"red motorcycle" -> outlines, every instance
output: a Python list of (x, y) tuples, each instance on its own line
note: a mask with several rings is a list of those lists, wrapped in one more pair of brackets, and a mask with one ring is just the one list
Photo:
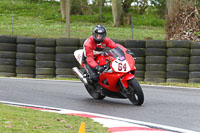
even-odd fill
[[(135, 78), (134, 74), (136, 70), (134, 58), (129, 54), (122, 48), (118, 46), (116, 48), (108, 50), (107, 52), (103, 52), (101, 55), (96, 58), (96, 62), (101, 66), (104, 66), (105, 69), (99, 76), (98, 84), (102, 87), (102, 89), (99, 93), (95, 90), (96, 86), (90, 81), (89, 76), (85, 70), (85, 69), (82, 71), (76, 67), (72, 68), (75, 74), (84, 84), (88, 92), (94, 99), (98, 99), (101, 100), (105, 98), (107, 96), (113, 98), (127, 98), (135, 105), (142, 105), (144, 101), (144, 95), (141, 87)], [(83, 50), (76, 50), (74, 53), (75, 57), (80, 64), (84, 68), (83, 64), (82, 63)]]

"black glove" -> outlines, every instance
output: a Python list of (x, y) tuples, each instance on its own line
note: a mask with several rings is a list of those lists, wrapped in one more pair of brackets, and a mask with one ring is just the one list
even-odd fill
[(127, 49), (126, 53), (132, 55), (130, 56), (135, 57), (135, 55), (131, 50)]
[(94, 69), (98, 72), (96, 73), (100, 73), (104, 71), (105, 69), (106, 68), (98, 65), (94, 67), (96, 68)]

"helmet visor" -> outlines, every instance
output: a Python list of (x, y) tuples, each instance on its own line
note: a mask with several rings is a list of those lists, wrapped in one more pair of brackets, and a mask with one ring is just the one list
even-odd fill
[(96, 38), (97, 40), (101, 40), (103, 38), (103, 34), (96, 34)]

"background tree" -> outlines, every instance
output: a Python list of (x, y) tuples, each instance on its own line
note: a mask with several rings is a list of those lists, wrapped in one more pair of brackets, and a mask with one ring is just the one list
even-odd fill
[(123, 3), (123, 10), (126, 14), (128, 11), (128, 10), (131, 6), (132, 2), (136, 1), (134, 0), (124, 0)]
[(150, 2), (150, 0), (124, 0), (123, 4), (124, 2), (124, 8), (126, 11), (126, 8), (130, 8), (132, 3), (134, 4), (134, 7), (137, 12), (137, 13), (141, 15), (145, 13), (146, 10), (149, 6), (148, 2)]
[(112, 11), (114, 23), (114, 27), (117, 27), (122, 24), (123, 20), (122, 22), (123, 18), (122, 20), (123, 16), (122, 4), (122, 0), (112, 0)]
[(74, 14), (79, 15), (83, 15), (85, 10), (89, 10), (88, 7), (89, 9), (88, 4), (88, 0), (71, 0), (71, 14), (76, 15)]
[(155, 7), (157, 11), (157, 13), (160, 17), (161, 18), (165, 18), (165, 16), (167, 13), (167, 4), (166, 6), (167, 2), (166, 0), (151, 0), (151, 5)]
[(101, 2), (103, 7), (106, 2), (106, 0), (95, 0), (95, 5), (99, 7), (101, 4)]
[(66, 17), (66, 1), (64, 0), (60, 0), (60, 10), (62, 19), (65, 19)]
[(70, 0), (66, 0), (66, 37), (69, 38), (70, 36)]
[(142, 0), (138, 1), (140, 9), (139, 7), (139, 14), (141, 14), (141, 15), (145, 13), (146, 9), (149, 7), (148, 0)]
[[(74, 15), (83, 15), (85, 10), (87, 10), (88, 12), (89, 9), (87, 0), (71, 0), (70, 3), (71, 7), (70, 5), (70, 13)], [(64, 19), (66, 18), (66, 0), (60, 0), (60, 12), (63, 20)]]

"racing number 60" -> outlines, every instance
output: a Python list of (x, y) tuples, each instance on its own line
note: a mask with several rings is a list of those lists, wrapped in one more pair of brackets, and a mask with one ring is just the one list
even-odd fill
[(121, 71), (122, 71), (123, 68), (125, 72), (126, 70), (126, 63), (122, 64), (123, 63), (118, 63), (118, 70)]

